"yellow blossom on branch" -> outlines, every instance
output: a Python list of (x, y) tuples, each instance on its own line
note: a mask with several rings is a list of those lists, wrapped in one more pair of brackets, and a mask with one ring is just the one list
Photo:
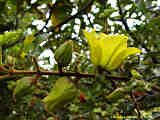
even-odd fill
[(123, 63), (124, 59), (130, 55), (133, 55), (141, 52), (141, 50), (137, 48), (132, 47), (128, 48), (127, 47), (127, 43), (128, 37), (123, 35), (107, 35), (103, 33), (99, 33), (99, 34), (94, 30), (91, 31), (93, 32), (87, 32), (85, 29), (83, 32), (85, 36), (89, 43), (90, 51), (90, 58), (92, 63), (97, 66), (100, 66), (105, 69), (111, 71), (109, 70), (113, 70), (117, 68)]

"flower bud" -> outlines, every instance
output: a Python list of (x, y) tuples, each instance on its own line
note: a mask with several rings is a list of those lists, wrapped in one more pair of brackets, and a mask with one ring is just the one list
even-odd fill
[(127, 91), (123, 88), (118, 88), (115, 90), (107, 96), (106, 97), (107, 100), (111, 102), (115, 102), (120, 99), (123, 98), (124, 98), (125, 94), (125, 91)]
[(57, 61), (58, 65), (63, 67), (68, 66), (69, 62), (70, 63), (72, 59), (72, 48), (73, 42), (70, 40), (66, 42), (59, 47), (55, 52), (55, 60)]

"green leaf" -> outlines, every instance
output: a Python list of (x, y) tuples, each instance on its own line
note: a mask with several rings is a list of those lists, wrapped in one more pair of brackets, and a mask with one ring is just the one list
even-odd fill
[(103, 14), (102, 12), (99, 16), (101, 18), (108, 17), (113, 13), (118, 11), (114, 9), (105, 9)]
[(14, 99), (22, 97), (26, 95), (27, 94), (31, 93), (35, 88), (35, 87), (31, 85), (31, 81), (33, 77), (24, 77), (16, 81), (16, 86), (13, 92), (13, 97)]
[(35, 38), (33, 34), (31, 35), (26, 36), (25, 40), (24, 41), (24, 45), (27, 46), (31, 45), (32, 43)]
[(64, 77), (59, 79), (58, 79), (55, 84), (51, 90), (51, 92), (42, 100), (44, 103), (47, 109), (47, 110), (51, 111), (55, 109), (58, 109), (62, 107), (66, 104), (70, 102), (72, 102), (72, 101), (77, 95), (77, 90), (74, 84), (67, 79), (69, 78)]

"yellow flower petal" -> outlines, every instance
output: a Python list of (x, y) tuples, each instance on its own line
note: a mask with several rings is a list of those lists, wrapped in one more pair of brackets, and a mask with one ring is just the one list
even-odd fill
[(104, 33), (100, 33), (99, 35), (101, 39), (102, 37), (102, 39), (108, 37), (106, 36), (109, 36)]
[(101, 66), (104, 66), (109, 63), (112, 57), (117, 51), (122, 49), (127, 48), (127, 39), (129, 39), (125, 36), (115, 35), (111, 35), (113, 36), (108, 36), (102, 40), (101, 44), (102, 50), (102, 60), (100, 62)]
[(101, 47), (99, 41), (97, 37), (98, 37), (96, 32), (94, 31), (91, 32), (83, 31), (85, 36), (89, 43), (90, 49), (90, 56), (91, 62), (95, 65), (99, 65), (99, 61), (101, 60), (101, 55), (102, 51), (101, 53)]
[(109, 63), (109, 64), (106, 65), (106, 69), (109, 70), (113, 70), (120, 66), (125, 58), (129, 56), (129, 55), (133, 55), (139, 53), (141, 53), (141, 50), (137, 48), (127, 48), (125, 49), (121, 49), (118, 53), (113, 56)]
[(83, 32), (85, 36), (89, 43), (89, 45), (91, 45), (93, 40), (97, 39), (96, 40), (98, 39), (98, 36), (96, 32), (94, 31), (96, 30), (92, 30), (92, 32), (88, 32), (85, 30), (83, 30)]

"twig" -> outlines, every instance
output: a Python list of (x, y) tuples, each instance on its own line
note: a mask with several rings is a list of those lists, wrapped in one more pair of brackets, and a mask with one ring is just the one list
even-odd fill
[(87, 13), (87, 18), (92, 28), (94, 28), (93, 24), (92, 23), (88, 14)]
[(90, 2), (84, 7), (74, 15), (69, 17), (63, 21), (59, 24), (54, 27), (47, 32), (54, 32), (55, 29), (60, 27), (65, 24), (71, 20), (75, 18), (82, 13), (83, 13), (87, 12), (87, 8), (91, 6), (93, 4), (94, 0), (90, 0)]
[[(85, 77), (86, 78), (94, 78), (97, 76), (94, 74), (83, 73), (71, 72), (62, 72), (62, 73), (51, 71), (45, 71), (41, 70), (40, 72), (34, 71), (20, 70), (16, 70), (12, 72), (11, 75), (34, 75), (38, 74), (43, 75), (50, 75), (65, 76), (73, 76), (81, 78)], [(131, 78), (117, 76), (105, 75), (106, 78), (114, 80), (129, 81), (130, 79)]]
[(37, 58), (34, 56), (30, 56), (32, 57), (36, 67), (38, 73), (39, 72), (41, 71), (39, 64), (38, 63), (38, 62)]
[(41, 77), (41, 75), (37, 74), (36, 76), (31, 79), (31, 84), (34, 84), (37, 88), (41, 89), (40, 84), (39, 85), (38, 81)]
[(130, 95), (133, 102), (135, 106), (136, 110), (138, 114), (137, 113), (138, 117), (137, 115), (138, 119), (138, 120), (142, 120), (141, 117), (140, 109), (138, 103), (137, 105), (136, 99), (133, 93), (130, 94)]
[(55, 120), (61, 120), (52, 112), (48, 111), (47, 106), (44, 106), (45, 111), (51, 115), (54, 119)]
[(126, 31), (130, 32), (129, 26), (127, 24), (125, 19), (124, 18), (123, 12), (121, 7), (120, 4), (120, 0), (117, 0), (117, 7), (118, 5), (119, 12), (121, 19), (122, 22), (125, 27)]
[(49, 22), (50, 18), (51, 20), (52, 12), (52, 8), (50, 8), (49, 14), (50, 12), (49, 16), (46, 21), (45, 24), (41, 30), (34, 35), (34, 36), (38, 36), (42, 31), (43, 33), (44, 28), (46, 28), (46, 26)]

